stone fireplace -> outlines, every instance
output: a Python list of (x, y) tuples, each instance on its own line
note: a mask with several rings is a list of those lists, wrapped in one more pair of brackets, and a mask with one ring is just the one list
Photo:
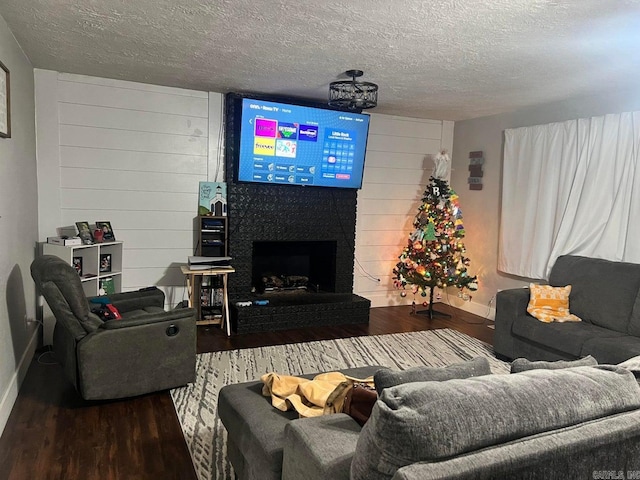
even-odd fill
[[(229, 220), (228, 235), (229, 254), (236, 272), (228, 277), (229, 295), (234, 328), (237, 333), (270, 331), (307, 326), (334, 325), (368, 322), (370, 301), (352, 293), (353, 283), (356, 191), (334, 191), (329, 189), (272, 185), (231, 184), (227, 183)], [(265, 292), (260, 282), (266, 274), (278, 277), (308, 277), (309, 288)], [(237, 307), (234, 303), (268, 299), (268, 306)]]

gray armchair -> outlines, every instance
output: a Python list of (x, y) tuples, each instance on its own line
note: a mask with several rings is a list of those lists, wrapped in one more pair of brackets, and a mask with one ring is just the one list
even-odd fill
[(44, 296), (56, 319), (53, 337), (53, 350), (66, 375), (85, 400), (113, 399), (134, 396), (184, 385), (195, 380), (196, 346), (196, 328), (195, 313), (192, 308), (178, 309), (171, 311), (164, 311), (164, 293), (155, 287), (138, 291), (109, 295), (109, 299), (122, 315), (122, 320), (104, 321), (90, 311), (89, 302), (84, 293), (80, 279), (74, 268), (60, 258), (48, 254), (35, 259), (31, 266), (31, 273), (40, 293)]

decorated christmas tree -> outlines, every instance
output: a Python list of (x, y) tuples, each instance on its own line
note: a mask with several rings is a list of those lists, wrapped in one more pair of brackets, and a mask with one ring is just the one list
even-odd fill
[(394, 286), (402, 290), (401, 295), (406, 296), (406, 289), (409, 285), (413, 294), (415, 308), (415, 294), (425, 298), (429, 289), (429, 300), (427, 313), (431, 319), (434, 314), (433, 305), (434, 287), (443, 288), (454, 286), (460, 289), (477, 290), (477, 277), (469, 275), (467, 268), (471, 262), (465, 255), (465, 248), (462, 240), (465, 234), (458, 198), (445, 179), (448, 175), (448, 166), (449, 158), (445, 150), (434, 158), (436, 165), (413, 223), (414, 228), (394, 270)]

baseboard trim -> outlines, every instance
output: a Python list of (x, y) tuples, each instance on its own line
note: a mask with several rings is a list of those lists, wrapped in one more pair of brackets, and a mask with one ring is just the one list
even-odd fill
[[(434, 302), (434, 306), (438, 303), (448, 304), (451, 306), (487, 319), (489, 321), (494, 321), (495, 317), (495, 308), (471, 301), (464, 301), (453, 296), (444, 295), (441, 300)], [(371, 300), (371, 307), (406, 306), (411, 306), (414, 296), (410, 294), (403, 298), (398, 294), (391, 297), (388, 293), (380, 294), (357, 293)], [(415, 300), (418, 308), (424, 308), (423, 305), (424, 298), (419, 295), (415, 295)]]
[(18, 395), (19, 390), (25, 377), (37, 347), (37, 340), (40, 333), (40, 329), (35, 329), (14, 373), (9, 384), (3, 394), (0, 403), (0, 436), (3, 432)]

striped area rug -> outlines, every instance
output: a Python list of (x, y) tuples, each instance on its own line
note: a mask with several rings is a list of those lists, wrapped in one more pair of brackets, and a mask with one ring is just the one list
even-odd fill
[(349, 338), (208, 353), (198, 355), (196, 381), (188, 386), (172, 390), (171, 394), (199, 480), (231, 480), (235, 477), (226, 456), (226, 430), (218, 418), (216, 410), (219, 389), (227, 384), (257, 380), (264, 373), (273, 372), (295, 375), (371, 365), (381, 365), (400, 370), (420, 365), (443, 366), (480, 356), (488, 357), (493, 373), (508, 373), (508, 364), (496, 359), (491, 346), (474, 338), (450, 329), (436, 330)]

